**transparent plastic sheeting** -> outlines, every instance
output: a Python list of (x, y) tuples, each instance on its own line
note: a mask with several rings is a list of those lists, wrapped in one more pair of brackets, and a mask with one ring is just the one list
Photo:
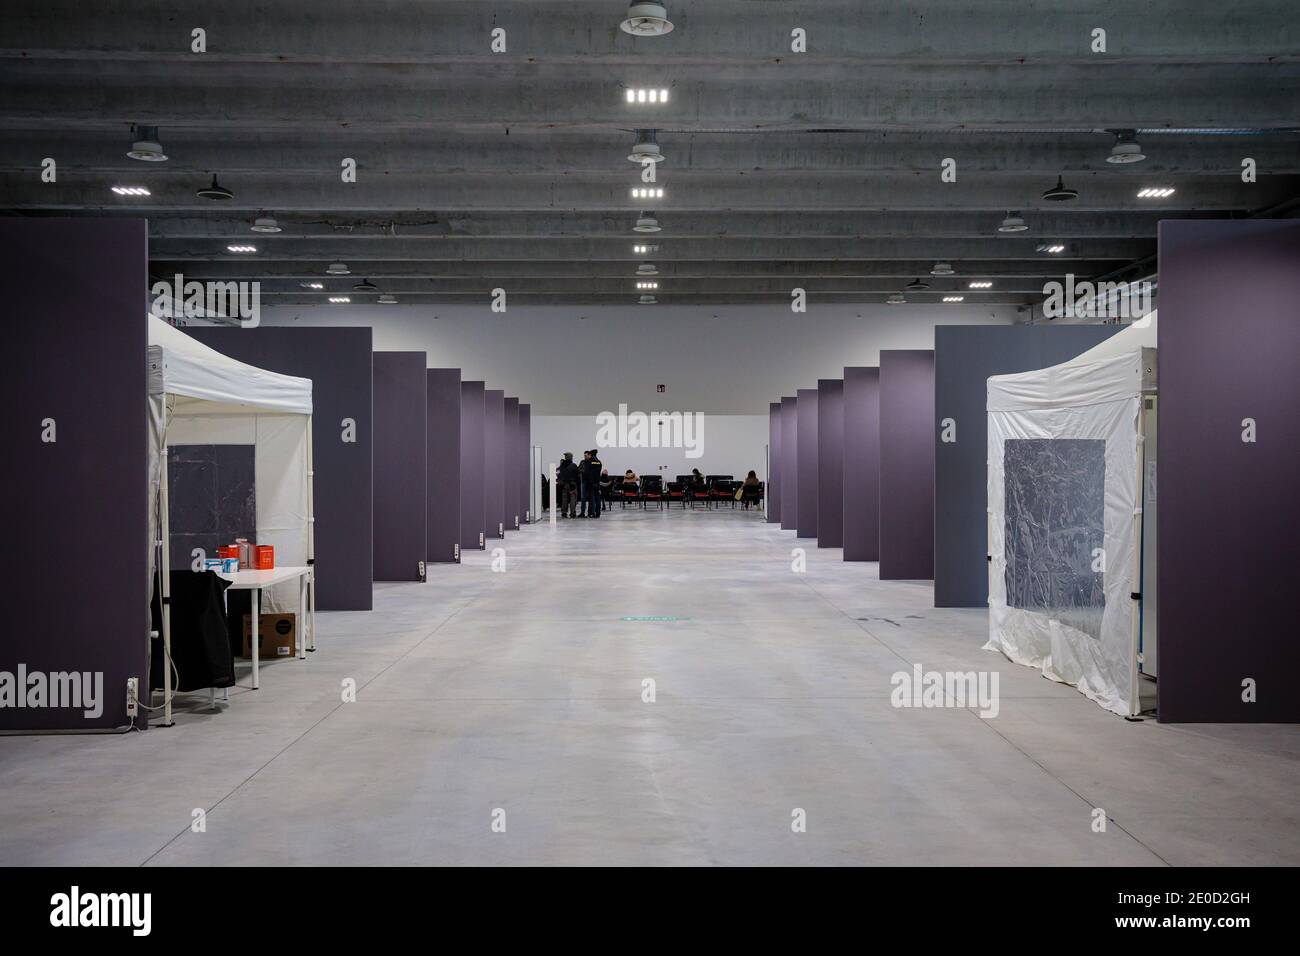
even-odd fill
[(984, 649), (1002, 651), (1011, 661), (1039, 668), (1047, 678), (1071, 684), (1109, 711), (1128, 716), (1137, 713), (1134, 607), (1131, 593), (1137, 590), (1136, 522), (1141, 519), (1137, 470), (1144, 359), (1141, 348), (1088, 362), (1088, 354), (1069, 363), (1027, 373), (988, 378), (988, 497), (990, 545), (990, 637)]
[[(150, 443), (149, 460), (151, 541), (157, 539), (156, 504), (167, 445), (239, 444), (255, 446), (256, 542), (274, 546), (276, 566), (306, 566), (309, 546), (308, 473), (307, 448), (312, 409), (311, 380), (284, 375), (237, 362), (150, 315), (148, 361)], [(299, 611), (299, 584), (293, 580), (264, 591), (264, 612)], [(149, 595), (152, 591), (154, 549), (150, 549)]]

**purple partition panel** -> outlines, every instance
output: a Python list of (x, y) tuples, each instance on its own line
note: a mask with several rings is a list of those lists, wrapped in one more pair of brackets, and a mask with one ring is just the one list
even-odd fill
[(781, 518), (780, 481), (781, 465), (781, 402), (769, 403), (769, 440), (768, 469), (765, 493), (767, 512), (767, 522), (772, 523), (779, 523)]
[(798, 487), (794, 501), (796, 512), (794, 523), (798, 537), (816, 537), (816, 497), (819, 491), (816, 473), (816, 389), (801, 389), (796, 392), (798, 424), (794, 430), (794, 446), (798, 471)]
[(818, 475), (818, 393), (816, 389), (797, 389), (796, 466), (798, 471), (797, 486), (797, 538), (817, 538), (819, 484)]
[(253, 328), (195, 328), (186, 330), (204, 343), (240, 361), (270, 370), (313, 380), (313, 440), (315, 559), (319, 610), (368, 610), (372, 609), (373, 527), (372, 329), (368, 327), (261, 327)]
[(818, 380), (817, 440), (818, 512), (817, 529), (818, 547), (838, 548), (843, 546), (843, 441), (844, 419), (844, 384), (842, 380)]
[(490, 539), (503, 538), (505, 521), (505, 436), (504, 391), (488, 389), (485, 393), (485, 426), (484, 430), (485, 450), (484, 472), (482, 478), (484, 488), (486, 537)]
[(485, 452), (484, 383), (480, 381), (466, 381), (461, 384), (460, 458), (460, 543), (462, 549), (484, 549), (486, 532), (484, 494)]
[(935, 331), (935, 416), (932, 432), (935, 449), (935, 500), (934, 603), (936, 607), (988, 607), (987, 379), (991, 376), (1041, 369), (1067, 361), (1121, 330), (1119, 325), (1078, 324), (1066, 325), (1051, 322), (1035, 325), (990, 325), (936, 326)]
[(520, 489), (517, 457), (518, 453), (519, 402), (517, 397), (505, 397), (504, 402), (504, 462), (503, 466), (504, 478), (504, 520), (506, 530), (516, 530), (522, 523), (522, 514), (518, 508)]
[(1300, 646), (1295, 627), (1296, 586), (1300, 578), (1300, 509), (1296, 487), (1300, 463), (1300, 221), (1198, 221), (1172, 220), (1159, 223), (1160, 333), (1158, 356), (1159, 421), (1157, 485), (1158, 718), (1176, 722), (1300, 722)]
[(795, 530), (797, 526), (797, 494), (798, 488), (797, 445), (797, 397), (783, 397), (781, 404), (781, 471), (782, 477), (780, 526), (782, 530)]
[(421, 568), (425, 557), (427, 513), (426, 482), (427, 407), (426, 352), (373, 352), (374, 476), (374, 579), (382, 581), (422, 581)]
[(843, 445), (843, 537), (844, 561), (879, 561), (879, 454), (880, 448), (879, 393), (880, 371), (878, 367), (845, 367), (844, 372)]
[(461, 532), (461, 493), (462, 471), (461, 457), (462, 387), (459, 369), (452, 368), (427, 369), (428, 413), (428, 528), (425, 547), (426, 560), (430, 562), (454, 562), (459, 560)]
[(934, 353), (929, 350), (882, 350), (880, 354), (880, 460), (879, 513), (880, 543), (880, 579), (932, 579), (933, 573), (934, 481)]
[[(0, 284), (6, 296), (6, 315), (0, 329), (6, 363), (1, 382), (6, 441), (4, 490), (0, 512), (10, 545), (5, 564), (5, 598), (0, 616), (0, 668), (14, 683), (15, 694), (0, 710), (0, 730), (98, 730), (127, 727), (126, 686), (132, 676), (148, 687), (149, 606), (148, 459), (145, 291), (148, 287), (147, 226), (144, 220), (0, 219)], [(98, 698), (93, 703), (59, 698), (70, 706), (28, 706), (30, 685), (18, 674), (22, 667), (29, 677), (59, 672), (87, 675), (79, 684)], [(22, 746), (35, 753), (48, 745), (34, 742)]]
[(531, 435), (531, 406), (527, 403), (521, 403), (519, 407), (518, 456), (520, 497), (518, 508), (522, 521), (527, 522), (534, 520), (531, 510), (530, 497), (530, 480), (531, 476), (530, 459)]

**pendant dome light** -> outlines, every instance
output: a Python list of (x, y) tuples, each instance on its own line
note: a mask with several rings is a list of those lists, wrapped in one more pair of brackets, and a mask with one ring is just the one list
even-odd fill
[(904, 287), (904, 291), (911, 292), (917, 292), (924, 291), (929, 289), (929, 283), (925, 282), (918, 278), (910, 282)]
[(936, 262), (930, 273), (933, 276), (937, 276), (941, 277), (954, 275), (955, 271), (949, 262)]
[(196, 191), (197, 197), (216, 201), (223, 201), (232, 200), (234, 196), (233, 192), (219, 185), (216, 174), (214, 174), (210, 187), (203, 187)]
[(374, 292), (378, 291), (378, 287), (372, 283), (367, 279), (363, 278), (362, 280), (354, 284), (353, 289), (356, 291), (366, 293)]
[(669, 20), (665, 6), (659, 3), (649, 2), (634, 2), (629, 5), (626, 18), (620, 23), (620, 28), (625, 32), (634, 36), (662, 36), (674, 30), (674, 24)]
[(894, 293), (886, 300), (887, 304), (893, 305), (906, 304), (906, 297), (901, 293)]
[(138, 126), (132, 128), (136, 138), (126, 156), (144, 162), (165, 162), (169, 158), (165, 153), (159, 141), (157, 126)]
[(268, 215), (263, 215), (256, 218), (250, 228), (252, 232), (267, 234), (276, 234), (282, 231), (275, 218)]
[(1007, 215), (998, 227), (998, 233), (1016, 233), (1026, 231), (1029, 227), (1019, 213), (1008, 212)]
[(657, 129), (637, 129), (636, 134), (636, 141), (628, 157), (629, 161), (640, 164), (661, 162), (665, 158), (656, 140)]
[(1049, 201), (1070, 201), (1076, 199), (1079, 195), (1077, 190), (1064, 187), (1062, 178), (1058, 175), (1058, 181), (1055, 187), (1050, 188), (1041, 195), (1043, 199)]
[(1146, 157), (1136, 139), (1136, 130), (1122, 130), (1116, 132), (1114, 144), (1106, 160), (1110, 164), (1131, 164), (1143, 161)]
[(339, 262), (330, 264), (327, 268), (325, 273), (332, 275), (350, 275), (350, 268), (344, 263)]
[(659, 274), (657, 267), (654, 263), (643, 263), (638, 266), (636, 274), (640, 276), (650, 276)]
[(633, 228), (635, 232), (644, 233), (650, 233), (659, 232), (661, 228), (656, 218), (649, 211), (643, 211), (638, 218)]

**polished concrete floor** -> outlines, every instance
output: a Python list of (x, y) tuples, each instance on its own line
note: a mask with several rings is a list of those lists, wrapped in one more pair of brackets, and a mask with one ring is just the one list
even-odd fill
[[(985, 612), (932, 609), (929, 582), (880, 582), (874, 564), (852, 564), (738, 510), (721, 512), (615, 512), (599, 520), (535, 525), (506, 537), (503, 571), (492, 571), (492, 553), (469, 552), (462, 566), (432, 566), (430, 583), (376, 585), (374, 612), (322, 614), (317, 654), (264, 666), (260, 691), (239, 689), (217, 709), (192, 696), (174, 727), (117, 737), (0, 737), (0, 864), (1269, 864), (1300, 864), (1300, 727), (1161, 724), (1118, 719), (1067, 688), (983, 650)], [(1001, 712), (990, 720), (963, 708), (905, 709), (890, 706), (890, 676), (918, 662), (927, 670), (997, 670)], [(806, 572), (792, 571), (796, 546), (807, 548)], [(342, 702), (345, 680), (356, 683), (356, 702)], [(1094, 832), (1094, 808), (1105, 810), (1105, 832)], [(206, 814), (203, 833), (190, 826), (196, 809)], [(804, 833), (791, 827), (798, 809), (807, 821)], [(654, 681), (654, 702), (642, 700), (647, 679)]]

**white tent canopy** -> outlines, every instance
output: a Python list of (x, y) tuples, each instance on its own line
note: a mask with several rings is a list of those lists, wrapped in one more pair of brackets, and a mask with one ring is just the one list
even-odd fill
[(988, 491), (990, 562), (990, 636), (985, 648), (1000, 651), (1013, 661), (1040, 668), (1045, 676), (1074, 686), (1112, 712), (1134, 716), (1139, 711), (1136, 596), (1139, 591), (1139, 537), (1141, 526), (1142, 394), (1154, 390), (1155, 312), (1068, 362), (1045, 369), (988, 378)]
[[(254, 446), (256, 517), (256, 543), (274, 546), (276, 566), (305, 566), (313, 564), (311, 445), (312, 381), (249, 366), (211, 349), (158, 318), (150, 315), (147, 356), (150, 436), (150, 538), (161, 545), (157, 558), (151, 548), (149, 589), (152, 594), (155, 559), (165, 568), (169, 560), (166, 459), (169, 445), (241, 444)], [(298, 587), (290, 583), (268, 590), (264, 610), (297, 610), (301, 622), (307, 609), (299, 607)], [(164, 645), (170, 656), (170, 619), (163, 611)], [(167, 719), (170, 723), (170, 664), (165, 682)], [(315, 606), (313, 573), (310, 579), (311, 605)], [(163, 574), (163, 595), (170, 592)]]

